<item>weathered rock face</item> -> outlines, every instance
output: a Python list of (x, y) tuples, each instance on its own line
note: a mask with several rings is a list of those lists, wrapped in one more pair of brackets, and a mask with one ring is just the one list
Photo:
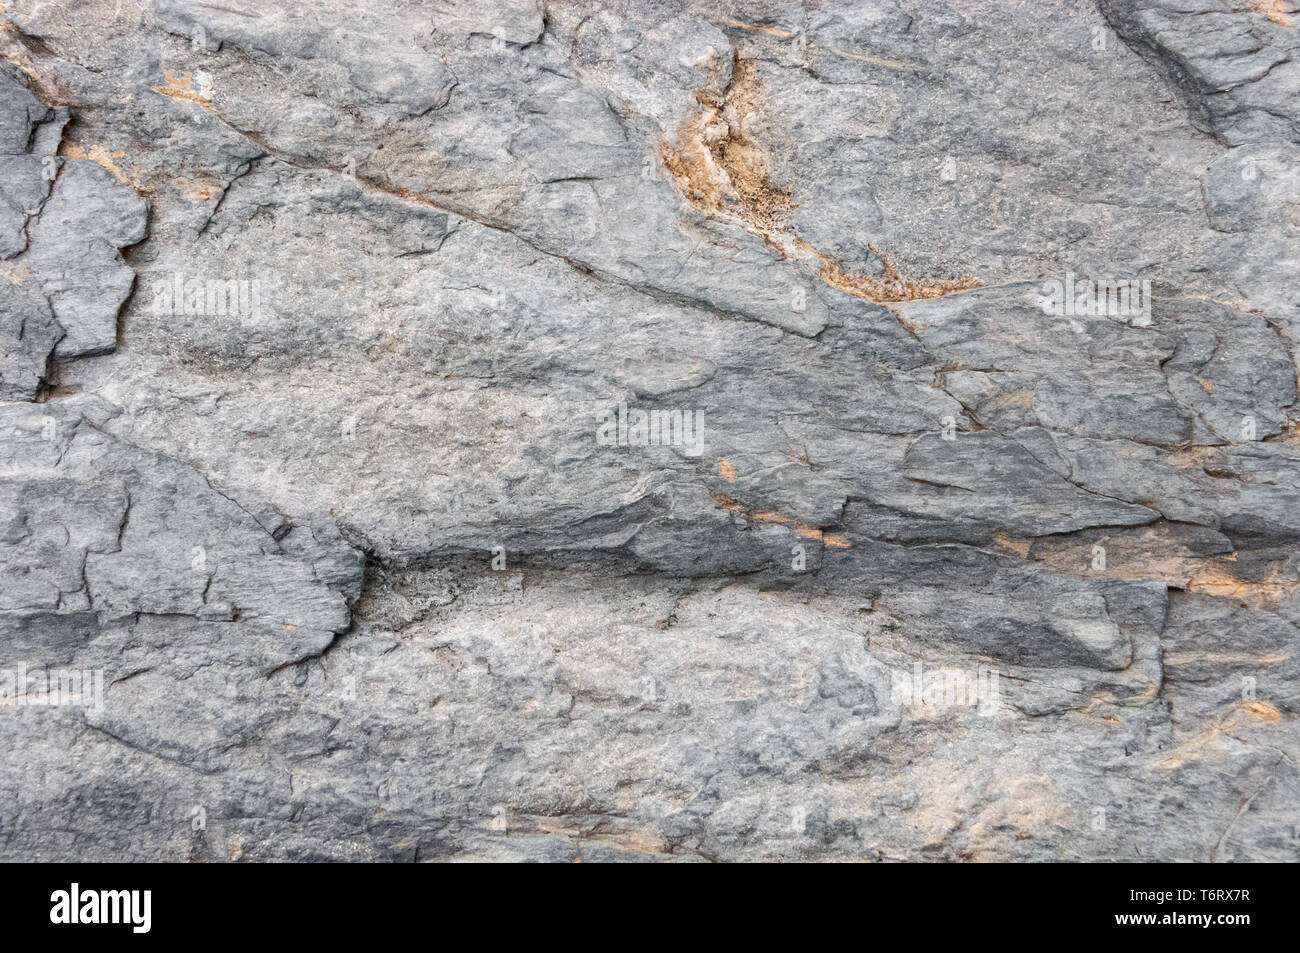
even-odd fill
[(1295, 408), (1300, 301), (1300, 9), (1285, 0), (1168, 0), (758, 3), (327, 0), (305, 4), (9, 0), (0, 34), (0, 845), (3, 859), (961, 859), (1280, 860), (1300, 858), (1300, 446)]

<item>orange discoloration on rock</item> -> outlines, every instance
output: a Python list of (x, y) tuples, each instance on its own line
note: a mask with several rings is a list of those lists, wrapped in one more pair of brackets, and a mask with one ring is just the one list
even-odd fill
[(198, 199), (208, 199), (222, 191), (222, 185), (216, 181), (206, 182), (193, 182), (179, 179), (173, 181), (173, 185), (177, 187), (185, 198)]
[(718, 469), (723, 479), (729, 482), (734, 482), (736, 474), (735, 469), (731, 462), (725, 458), (721, 458), (718, 463)]
[(976, 277), (962, 277), (954, 279), (927, 277), (911, 277), (901, 274), (890, 258), (873, 245), (869, 245), (870, 250), (880, 258), (884, 272), (879, 276), (846, 271), (838, 261), (826, 254), (820, 254), (822, 279), (832, 287), (852, 295), (879, 303), (892, 303), (939, 297), (959, 291), (981, 287), (984, 283)]
[[(661, 834), (632, 826), (621, 819), (613, 823), (605, 822), (593, 829), (585, 830), (575, 823), (549, 818), (516, 817), (513, 822), (521, 829), (538, 831), (557, 836), (569, 837), (581, 845), (581, 841), (595, 841), (629, 853), (641, 855), (660, 855), (669, 853), (669, 847)], [(582, 861), (579, 856), (574, 862)]]
[[(1295, 443), (1300, 442), (1300, 421), (1291, 420), (1282, 426), (1281, 433), (1271, 437), (1265, 438), (1265, 442), (1289, 443)], [(1298, 386), (1300, 386), (1300, 380), (1298, 380)]]
[(1252, 0), (1255, 9), (1273, 23), (1288, 27), (1292, 25), (1288, 17), (1287, 12), (1283, 7), (1282, 0)]
[(738, 502), (730, 498), (715, 494), (712, 497), (713, 501), (720, 507), (731, 512), (744, 512), (744, 507)]
[(164, 85), (151, 87), (152, 91), (173, 98), (193, 102), (208, 108), (211, 104), (211, 100), (195, 91), (192, 84), (193, 78), (191, 71), (178, 71), (169, 69), (164, 71)]
[(837, 548), (847, 548), (852, 545), (844, 536), (837, 534), (828, 534), (816, 525), (775, 511), (763, 510), (752, 510), (736, 500), (715, 494), (711, 497), (717, 505), (726, 510), (743, 515), (755, 523), (770, 523), (789, 527), (798, 535), (821, 542), (825, 545)]
[(183, 89), (179, 89), (163, 86), (153, 86), (151, 90), (162, 95), (172, 98), (192, 102), (208, 108), (211, 104), (210, 100), (191, 91)]
[(1279, 569), (1275, 568), (1267, 579), (1259, 581), (1242, 580), (1229, 574), (1221, 567), (1212, 563), (1199, 573), (1194, 573), (1187, 581), (1186, 590), (1259, 603), (1291, 597), (1300, 585), (1300, 579), (1282, 577)]
[[(883, 304), (937, 297), (982, 286), (984, 282), (974, 277), (947, 278), (903, 275), (889, 256), (873, 246), (869, 248), (882, 262), (882, 275), (848, 271), (835, 257), (815, 248), (787, 224), (795, 205), (792, 189), (773, 181), (769, 153), (760, 140), (763, 111), (755, 59), (734, 55), (731, 78), (725, 89), (716, 89), (717, 63), (709, 61), (710, 86), (695, 91), (700, 108), (679, 123), (672, 140), (660, 143), (659, 157), (686, 202), (699, 210), (739, 225), (767, 242), (785, 258), (807, 264), (829, 286), (850, 295)], [(924, 327), (899, 316), (905, 327), (914, 333)]]
[(1030, 551), (1031, 543), (1029, 540), (1015, 538), (1000, 532), (995, 532), (992, 537), (993, 543), (999, 547), (1016, 553), (1022, 557), (1027, 557)]
[(88, 148), (66, 141), (60, 145), (58, 151), (59, 155), (92, 161), (100, 165), (108, 171), (120, 182), (134, 187), (133, 181), (117, 164), (115, 160), (123, 158), (125, 154), (123, 150), (109, 150), (106, 146), (99, 144), (92, 145)]
[(1204, 731), (1180, 743), (1153, 762), (1158, 767), (1169, 770), (1177, 768), (1191, 761), (1215, 759), (1223, 755), (1222, 742), (1226, 739), (1236, 742), (1243, 741), (1237, 733), (1253, 727), (1275, 723), (1281, 720), (1282, 714), (1276, 707), (1267, 701), (1256, 699), (1240, 699), (1234, 702), (1231, 709), (1219, 717)]
[(20, 28), (10, 19), (0, 19), (0, 56), (17, 66), (27, 76), (31, 90), (44, 102), (53, 105), (73, 105), (73, 99), (67, 95), (55, 84), (40, 73), (33, 61), (31, 52), (23, 41), (23, 34)]
[[(1098, 540), (1094, 538), (1055, 542), (1050, 540), (1036, 541), (1031, 547), (1028, 558), (1062, 572), (1079, 575), (1119, 578), (1152, 578), (1162, 580), (1171, 588), (1238, 600), (1260, 608), (1294, 597), (1300, 588), (1300, 582), (1285, 559), (1280, 559), (1265, 567), (1253, 566), (1250, 578), (1243, 578), (1236, 552), (1208, 556), (1196, 555), (1168, 538), (1163, 545), (1143, 527), (1128, 531), (1115, 529), (1103, 540), (1109, 553), (1105, 569), (1092, 569), (1092, 547)], [(1190, 461), (1194, 456), (1194, 451), (1187, 451), (1184, 457)], [(1113, 545), (1107, 540), (1119, 540), (1121, 544)]]
[(1253, 700), (1239, 700), (1234, 703), (1234, 709), (1238, 712), (1246, 713), (1254, 720), (1266, 723), (1273, 723), (1281, 720), (1281, 712), (1272, 704), (1263, 700), (1251, 699)]
[(758, 24), (748, 23), (732, 19), (726, 21), (727, 24), (734, 27), (758, 32), (762, 32), (782, 38), (791, 38), (795, 36), (793, 32), (776, 27)]
[[(729, 217), (780, 249), (784, 243), (780, 237), (794, 204), (789, 189), (775, 183), (771, 177), (770, 160), (766, 150), (754, 138), (763, 114), (755, 60), (733, 56), (730, 82), (721, 92), (706, 87), (695, 91), (700, 108), (678, 124), (675, 144), (661, 143), (660, 154), (666, 168), (674, 176), (684, 196), (701, 210)], [(717, 65), (710, 63), (710, 75), (716, 77)]]

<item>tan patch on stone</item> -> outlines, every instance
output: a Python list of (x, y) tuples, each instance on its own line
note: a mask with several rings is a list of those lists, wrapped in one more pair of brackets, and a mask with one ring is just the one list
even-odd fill
[(109, 150), (105, 145), (99, 144), (92, 145), (88, 148), (65, 140), (60, 146), (58, 150), (59, 155), (71, 158), (85, 159), (97, 163), (107, 170), (119, 181), (130, 186), (134, 187), (132, 180), (117, 164), (115, 160), (123, 158), (125, 154), (123, 150)]
[(813, 524), (775, 511), (761, 510), (754, 510), (731, 498), (715, 494), (711, 497), (717, 505), (726, 510), (746, 516), (755, 523), (770, 523), (789, 527), (800, 536), (819, 541), (825, 545), (837, 548), (848, 548), (852, 545), (844, 536), (837, 534), (828, 534)]
[(782, 38), (792, 38), (796, 35), (793, 32), (776, 27), (758, 24), (749, 23), (732, 19), (725, 22), (729, 25), (737, 28), (766, 33), (772, 35)]
[(26, 263), (14, 261), (0, 261), (0, 269), (11, 284), (17, 285), (36, 277)]
[(1022, 557), (1028, 557), (1031, 546), (1031, 540), (1016, 538), (1000, 532), (995, 532), (992, 537), (993, 543), (999, 547), (1016, 553)]
[(981, 812), (971, 826), (971, 843), (976, 851), (987, 849), (997, 842), (1004, 841), (1010, 831), (1017, 840), (1043, 833), (1050, 828), (1071, 829), (1074, 817), (1071, 807), (1060, 798), (1047, 777), (1040, 775), (1024, 775), (996, 783), (1003, 789), (990, 806)]
[(626, 819), (614, 818), (603, 820), (590, 829), (584, 830), (569, 818), (528, 817), (515, 815), (512, 819), (511, 829), (539, 832), (573, 839), (581, 850), (581, 842), (596, 841), (626, 852), (644, 855), (659, 855), (668, 853), (669, 849), (661, 834), (637, 827)]
[(873, 245), (869, 245), (870, 250), (880, 258), (884, 274), (877, 276), (859, 272), (849, 272), (832, 256), (820, 252), (821, 266), (820, 273), (823, 280), (832, 287), (852, 295), (879, 303), (892, 303), (939, 297), (959, 291), (982, 287), (983, 283), (980, 279), (968, 276), (954, 279), (906, 276), (899, 271), (888, 256)]
[(223, 186), (218, 182), (214, 180), (200, 182), (179, 179), (172, 182), (185, 198), (205, 200), (222, 192)]
[(173, 98), (193, 102), (208, 108), (211, 104), (211, 100), (201, 95), (192, 88), (192, 71), (169, 70), (164, 70), (164, 85), (150, 87), (152, 91)]
[(1288, 27), (1292, 25), (1283, 6), (1282, 0), (1252, 0), (1254, 8), (1271, 22)]
[[(877, 303), (894, 303), (935, 297), (982, 286), (983, 282), (975, 277), (948, 278), (904, 275), (887, 254), (873, 246), (869, 246), (882, 263), (881, 276), (849, 271), (833, 256), (815, 248), (788, 225), (789, 216), (797, 206), (792, 189), (773, 180), (769, 151), (763, 140), (765, 116), (755, 60), (734, 54), (731, 78), (725, 89), (717, 89), (718, 67), (712, 58), (708, 64), (709, 84), (695, 91), (699, 108), (680, 122), (671, 139), (660, 142), (659, 157), (686, 202), (698, 210), (745, 228), (780, 252), (784, 258), (806, 264), (831, 288)], [(914, 333), (920, 327), (899, 315), (906, 328)]]
[[(1176, 538), (1164, 537), (1155, 527), (1135, 527), (1127, 529), (1114, 528), (1103, 539), (1085, 538), (1055, 541), (1049, 538), (1032, 542), (1028, 558), (1056, 570), (1074, 575), (1119, 578), (1152, 578), (1161, 580), (1172, 588), (1238, 600), (1253, 606), (1266, 608), (1271, 604), (1291, 598), (1300, 590), (1300, 578), (1290, 574), (1286, 559), (1276, 560), (1260, 578), (1248, 579), (1240, 577), (1237, 552), (1206, 556), (1196, 555), (1177, 544)], [(1107, 549), (1107, 564), (1104, 570), (1092, 569), (1092, 547), (1099, 543)]]
[(1221, 759), (1225, 752), (1223, 745), (1224, 740), (1243, 741), (1237, 733), (1252, 727), (1275, 723), (1282, 719), (1281, 712), (1269, 702), (1257, 699), (1240, 699), (1234, 702), (1230, 710), (1220, 716), (1205, 730), (1176, 745), (1154, 761), (1155, 766), (1168, 770), (1179, 768), (1190, 761), (1203, 760), (1212, 761)]
[(1257, 604), (1290, 598), (1300, 586), (1300, 580), (1282, 576), (1280, 568), (1275, 567), (1267, 579), (1260, 581), (1246, 581), (1233, 576), (1217, 563), (1212, 562), (1193, 573), (1186, 583), (1186, 590), (1237, 599)]
[(22, 41), (20, 28), (9, 19), (0, 19), (0, 56), (19, 67), (28, 78), (31, 91), (44, 103), (55, 106), (72, 105), (72, 101), (56, 85), (41, 74), (36, 67), (26, 44)]

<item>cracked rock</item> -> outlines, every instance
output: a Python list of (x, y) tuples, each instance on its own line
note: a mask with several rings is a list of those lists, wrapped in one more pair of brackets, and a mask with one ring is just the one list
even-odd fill
[[(61, 5), (11, 0), (0, 29), (0, 858), (12, 860), (461, 860), (1278, 861), (1299, 859), (1300, 647), (1300, 295), (1299, 14), (1276, 2), (1113, 0), (1076, 4), (872, 0), (750, 5), (607, 0), (259, 5), (241, 1)], [(102, 675), (98, 695), (59, 680), (71, 670)]]

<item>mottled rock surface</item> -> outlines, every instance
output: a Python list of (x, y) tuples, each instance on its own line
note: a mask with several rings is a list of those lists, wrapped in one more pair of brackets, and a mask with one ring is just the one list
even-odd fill
[[(1300, 436), (1300, 6), (1288, 0), (823, 0), (808, 3), (542, 2), (7, 0), (0, 27), (0, 859), (17, 860), (1300, 860)], [(81, 690), (39, 691), (62, 672), (81, 675)]]

